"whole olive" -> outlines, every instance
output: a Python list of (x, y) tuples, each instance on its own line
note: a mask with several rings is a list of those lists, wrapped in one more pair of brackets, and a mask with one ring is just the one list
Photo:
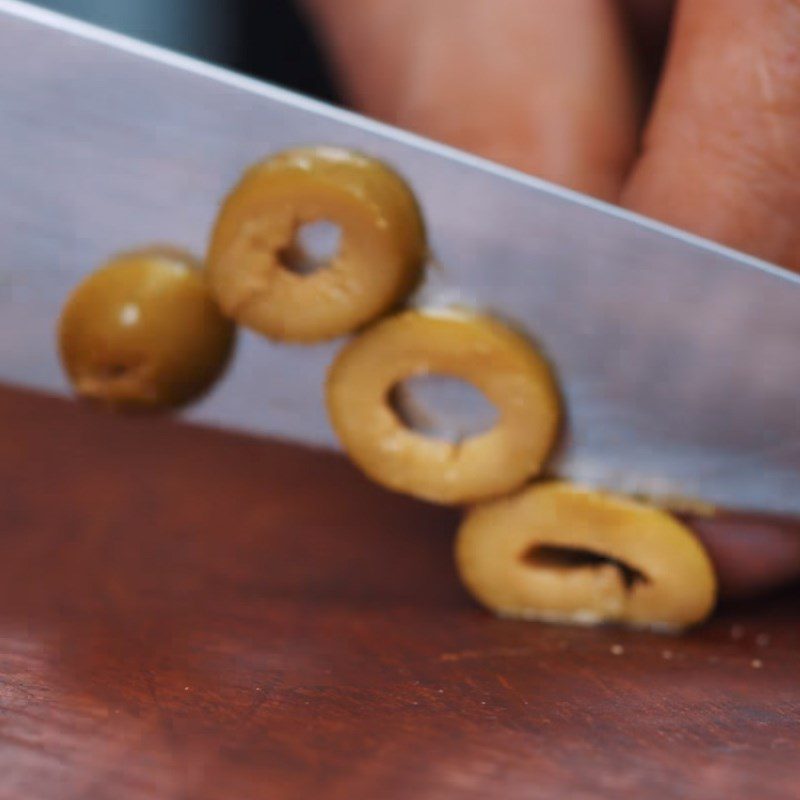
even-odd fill
[(71, 294), (62, 311), (58, 332), (61, 361), (75, 391), (81, 396), (108, 406), (128, 410), (150, 410), (180, 406), (197, 397), (212, 384), (224, 369), (233, 347), (236, 332), (232, 323), (223, 316), (207, 289), (204, 273), (195, 259), (180, 251), (162, 248), (121, 254), (87, 277)]

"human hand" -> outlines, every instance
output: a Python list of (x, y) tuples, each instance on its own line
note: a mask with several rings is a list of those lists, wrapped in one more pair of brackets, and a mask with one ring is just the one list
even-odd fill
[[(353, 104), (367, 114), (662, 220), (780, 264), (800, 271), (800, 28), (800, 5), (794, 0), (679, 0), (670, 31), (672, 0), (304, 0)], [(696, 528), (716, 563), (724, 593), (742, 596), (800, 576), (800, 527), (741, 519), (697, 522)], [(669, 40), (668, 55), (661, 69), (661, 48)]]

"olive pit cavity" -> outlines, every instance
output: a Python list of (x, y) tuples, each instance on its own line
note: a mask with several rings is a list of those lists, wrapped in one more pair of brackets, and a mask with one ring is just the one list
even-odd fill
[(299, 225), (289, 245), (279, 251), (278, 257), (283, 267), (288, 271), (301, 276), (311, 275), (330, 266), (332, 261), (340, 253), (342, 238), (341, 226), (327, 220), (320, 220)]
[(498, 411), (481, 391), (469, 382), (450, 376), (430, 374), (410, 377), (395, 385), (389, 393), (389, 404), (402, 423), (408, 428), (418, 434), (456, 444), (490, 430), (498, 423)]
[(639, 584), (648, 584), (650, 580), (647, 575), (624, 561), (597, 552), (587, 548), (572, 547), (560, 545), (538, 544), (530, 548), (522, 555), (521, 560), (529, 566), (556, 571), (565, 571), (611, 565), (619, 572), (621, 580), (626, 590), (630, 591)]

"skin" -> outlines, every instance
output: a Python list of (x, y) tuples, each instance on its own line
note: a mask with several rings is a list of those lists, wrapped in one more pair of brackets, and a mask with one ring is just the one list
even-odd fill
[[(800, 272), (800, 58), (800, 4), (795, 0), (551, 0), (402, 0), (303, 0), (352, 105), (367, 114), (622, 205)], [(719, 519), (694, 526), (713, 558), (725, 596), (746, 596), (800, 577), (800, 550), (797, 527), (778, 522)]]

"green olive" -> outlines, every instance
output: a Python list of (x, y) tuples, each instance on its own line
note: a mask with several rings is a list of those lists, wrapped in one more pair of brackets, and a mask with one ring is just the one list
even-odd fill
[[(426, 250), (424, 226), (414, 195), (399, 175), (379, 161), (351, 151), (329, 147), (311, 147), (284, 152), (251, 167), (224, 202), (212, 234), (208, 257), (209, 284), (223, 311), (243, 325), (272, 339), (307, 343), (333, 338), (353, 331), (377, 319), (402, 301), (419, 280)], [(300, 240), (304, 227), (325, 222), (340, 230), (340, 243), (334, 254), (309, 274), (296, 268), (304, 249)]]
[[(326, 397), (331, 422), (348, 454), (365, 473), (386, 487), (437, 503), (454, 504), (484, 500), (512, 491), (542, 470), (553, 448), (561, 423), (560, 400), (555, 378), (543, 356), (522, 336), (489, 316), (454, 309), (425, 311), (409, 310), (383, 320), (347, 343), (327, 372)], [(498, 410), (498, 420), (491, 429), (456, 443), (429, 438), (406, 426), (390, 404), (392, 389), (410, 377), (427, 374), (449, 375), (474, 384)]]
[(73, 292), (65, 304), (59, 323), (59, 345), (62, 364), (77, 395), (123, 410), (150, 410), (180, 406), (194, 399), (210, 386), (224, 369), (233, 347), (235, 332), (233, 324), (222, 315), (208, 291), (204, 273), (192, 256), (165, 248), (138, 251), (120, 255), (86, 278)]
[(717, 596), (717, 580), (710, 558), (692, 531), (664, 511), (626, 498), (567, 483), (552, 482), (529, 485), (518, 493), (470, 508), (461, 524), (455, 548), (457, 568), (466, 587), (481, 602), (500, 616), (576, 624), (618, 623), (664, 631), (679, 630), (702, 621), (712, 612)]

